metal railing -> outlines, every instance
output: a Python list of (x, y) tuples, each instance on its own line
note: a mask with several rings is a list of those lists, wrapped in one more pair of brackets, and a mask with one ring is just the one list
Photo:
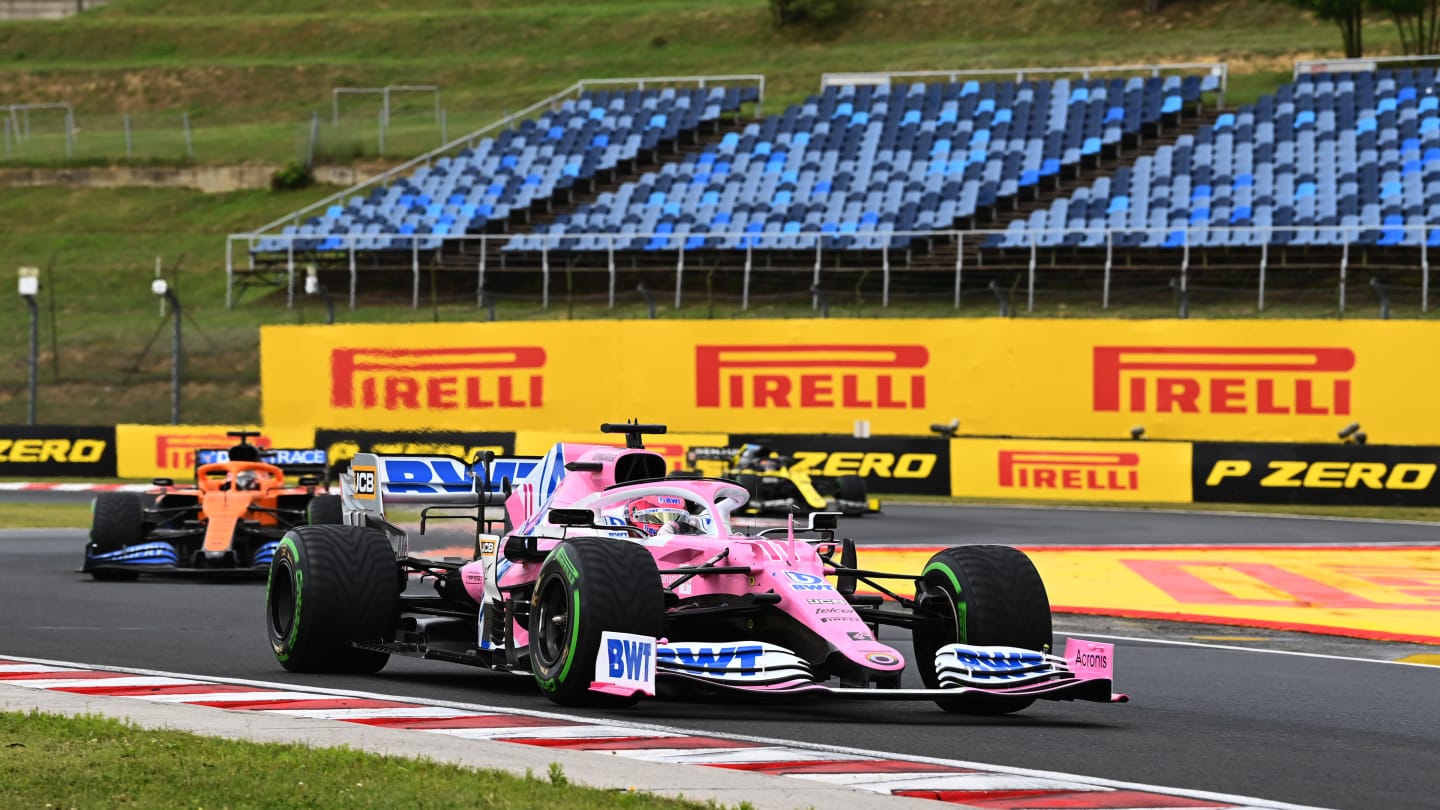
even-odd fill
[(1028, 77), (1079, 76), (1087, 81), (1095, 75), (1138, 74), (1159, 77), (1166, 74), (1208, 72), (1219, 80), (1217, 106), (1223, 110), (1228, 83), (1228, 64), (1221, 62), (1189, 62), (1183, 63), (1122, 65), (1116, 66), (1088, 66), (992, 69), (973, 69), (823, 73), (821, 79), (821, 91), (830, 86), (888, 84), (897, 79), (946, 79), (952, 84), (963, 78), (1004, 77), (1021, 83)]
[[(1342, 245), (1287, 246), (1339, 251), (1335, 266), (1339, 313), (1345, 313), (1352, 245), (1363, 231), (1401, 231), (1416, 242), (1393, 247), (1416, 251), (1415, 266), (1421, 275), (1420, 312), (1428, 312), (1430, 273), (1428, 250), (1429, 225), (1379, 226), (1289, 226), (1037, 229), (979, 229), (924, 231), (869, 230), (843, 234), (799, 233), (781, 234), (748, 232), (580, 234), (557, 233), (447, 235), (442, 239), (447, 248), (462, 243), (476, 246), (477, 305), (483, 302), (490, 247), (522, 240), (539, 247), (515, 253), (540, 253), (534, 267), (542, 276), (542, 307), (549, 308), (552, 254), (604, 256), (609, 305), (613, 309), (619, 264), (616, 257), (636, 240), (664, 239), (664, 249), (639, 251), (651, 257), (675, 253), (675, 308), (681, 307), (688, 254), (743, 256), (742, 309), (748, 309), (752, 275), (766, 270), (755, 268), (755, 258), (777, 250), (780, 240), (797, 239), (797, 246), (788, 252), (814, 250), (811, 287), (821, 287), (827, 256), (862, 256), (868, 262), (878, 252), (882, 307), (889, 307), (892, 279), (899, 273), (923, 272), (933, 277), (936, 271), (896, 267), (891, 257), (909, 257), (908, 249), (889, 246), (894, 237), (954, 241), (953, 308), (961, 308), (967, 248), (981, 248), (989, 237), (1022, 237), (1021, 245), (984, 247), (993, 251), (1020, 251), (1026, 266), (1025, 309), (1033, 312), (1042, 256), (1059, 251), (1088, 251), (1086, 258), (1101, 274), (1101, 306), (1108, 311), (1116, 269), (1115, 255), (1119, 238), (1136, 234), (1185, 235), (1181, 246), (1129, 248), (1175, 257), (1175, 291), (1184, 299), (1189, 294), (1193, 253), (1211, 250), (1235, 251), (1233, 245), (1204, 245), (1196, 236), (1214, 232), (1269, 234), (1302, 230), (1342, 234)], [(430, 235), (359, 233), (329, 236), (340, 240), (340, 248), (322, 255), (347, 262), (350, 277), (349, 306), (356, 307), (360, 256), (372, 253), (357, 246), (374, 238), (407, 242), (413, 286), (411, 305), (418, 308), (423, 265), (421, 244), (436, 238)], [(317, 236), (254, 234), (231, 234), (226, 249), (227, 307), (230, 303), (237, 272), (234, 253), (237, 242), (247, 251), (250, 272), (256, 270), (255, 251), (262, 239), (283, 241), (288, 306), (293, 306), (298, 267), (323, 254), (296, 250), (299, 240), (314, 241)], [(1272, 251), (1282, 246), (1262, 237), (1255, 256), (1257, 309), (1264, 312)], [(1085, 247), (1041, 245), (1047, 235), (1063, 236), (1101, 234), (1104, 244)], [(826, 245), (836, 237), (877, 238), (883, 246), (869, 252)], [(744, 247), (686, 249), (690, 236), (703, 236), (708, 240), (745, 240)], [(578, 251), (561, 243), (581, 239), (597, 240), (606, 246), (603, 250)]]
[(1440, 63), (1440, 55), (1414, 55), (1408, 56), (1299, 60), (1294, 63), (1291, 80), (1298, 80), (1301, 76), (1331, 73), (1354, 72), (1373, 72), (1385, 65), (1430, 64)]
[(693, 83), (700, 87), (716, 84), (731, 84), (754, 80), (759, 85), (760, 103), (763, 103), (764, 77), (757, 75), (718, 75), (685, 77), (654, 77), (590, 80), (583, 80), (485, 126), (454, 139), (432, 150), (357, 184), (256, 228), (253, 233), (263, 233), (291, 224), (296, 225), (313, 212), (325, 209), (336, 202), (409, 173), (421, 166), (428, 166), (438, 158), (467, 147), (472, 147), (489, 133), (502, 130), (517, 122), (522, 121), (539, 111), (556, 106), (569, 98), (577, 98), (594, 87), (614, 85), (633, 86), (640, 90), (655, 86)]

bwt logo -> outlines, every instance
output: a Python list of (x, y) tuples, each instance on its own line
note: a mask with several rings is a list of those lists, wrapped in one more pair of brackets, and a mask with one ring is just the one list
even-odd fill
[[(177, 435), (159, 434), (155, 438), (156, 455), (155, 466), (162, 469), (179, 470), (192, 468), (195, 464), (196, 450), (230, 446), (235, 443), (235, 438), (222, 434), (181, 434)], [(258, 448), (269, 448), (271, 444), (270, 438), (263, 436), (255, 436), (248, 440)]]
[(928, 349), (918, 345), (794, 345), (696, 346), (696, 405), (702, 407), (897, 409), (923, 409), (926, 404), (926, 378), (922, 370), (928, 365)]
[(525, 371), (543, 369), (547, 355), (542, 347), (528, 346), (520, 347), (470, 347), (417, 349), (344, 348), (331, 350), (331, 404), (334, 408), (400, 410), (475, 410), (537, 408), (543, 406), (543, 374)]
[(1093, 350), (1093, 409), (1097, 412), (1247, 414), (1348, 415), (1351, 411), (1351, 380), (1343, 374), (1355, 368), (1355, 353), (1349, 348), (1245, 347), (1195, 347), (1161, 346), (1139, 347), (1096, 346)]
[(1124, 490), (1138, 490), (1139, 453), (1130, 452), (1090, 452), (1001, 450), (999, 454), (999, 485), (1006, 488), (1037, 489)]

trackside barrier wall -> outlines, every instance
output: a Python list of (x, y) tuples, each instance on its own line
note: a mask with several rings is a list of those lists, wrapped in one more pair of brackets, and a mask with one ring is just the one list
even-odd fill
[(1268, 503), (1389, 506), (1440, 506), (1440, 478), (1436, 475), (1440, 460), (1440, 448), (1430, 447), (1339, 444), (1248, 444), (1199, 442), (1194, 444), (1193, 489), (1196, 502)]
[[(735, 447), (751, 441), (791, 457), (793, 468), (825, 476), (859, 475), (876, 494), (948, 495), (980, 499), (1154, 503), (1196, 502), (1400, 506), (1440, 506), (1440, 447), (1329, 442), (1310, 443), (1119, 440), (1107, 441), (996, 437), (945, 439), (915, 435), (883, 435), (861, 438), (841, 434), (721, 433), (669, 433), (646, 438), (646, 446), (665, 456), (672, 470), (689, 468), (685, 453), (694, 447)], [(255, 426), (183, 426), (119, 425), (114, 428), (81, 426), (0, 426), (0, 477), (30, 479), (62, 476), (191, 479), (197, 450), (228, 447), (235, 442), (226, 431)], [(488, 450), (499, 456), (539, 456), (557, 441), (623, 445), (619, 436), (590, 431), (369, 431), (327, 427), (316, 430), (293, 428), (265, 428), (252, 442), (262, 447), (320, 447), (329, 454), (333, 473), (343, 470), (356, 453), (442, 454), (471, 459)], [(695, 464), (704, 474), (721, 475), (725, 464), (713, 468)]]
[(229, 448), (238, 442), (236, 438), (226, 435), (228, 431), (243, 430), (261, 431), (259, 435), (249, 439), (250, 443), (263, 448), (304, 448), (313, 446), (314, 430), (309, 427), (268, 427), (232, 425), (117, 425), (115, 429), (118, 475), (123, 478), (144, 479), (167, 477), (180, 482), (193, 480), (195, 471), (195, 454), (197, 450)]
[(10, 478), (81, 477), (112, 478), (117, 475), (116, 454), (116, 430), (112, 427), (4, 425), (0, 427), (0, 477)]
[(1191, 444), (1183, 442), (1115, 441), (1110, 442), (1008, 439), (964, 439), (951, 441), (951, 495), (968, 498), (1154, 503), (1191, 503)]
[(872, 435), (924, 435), (930, 425), (959, 419), (962, 434), (1121, 440), (1140, 428), (1147, 440), (1336, 442), (1337, 432), (1358, 421), (1373, 443), (1440, 444), (1440, 421), (1432, 417), (1440, 380), (1427, 372), (1425, 359), (1440, 355), (1440, 324), (1416, 321), (1274, 321), (939, 319), (821, 319), (813, 320), (549, 322), (261, 327), (263, 422), (273, 429), (589, 431), (601, 421), (632, 417), (667, 424), (677, 433), (851, 433), (864, 421)]

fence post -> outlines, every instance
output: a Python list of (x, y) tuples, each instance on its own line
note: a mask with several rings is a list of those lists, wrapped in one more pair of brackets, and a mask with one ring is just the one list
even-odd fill
[(957, 250), (955, 270), (954, 303), (954, 308), (959, 311), (961, 304), (963, 265), (964, 239), (964, 233), (956, 233), (956, 240)]
[(385, 153), (385, 136), (387, 116), (383, 108), (379, 115), (378, 136), (378, 153), (381, 158)]
[(889, 247), (888, 236), (885, 243), (882, 247), (882, 308), (888, 308), (890, 293), (890, 274)]
[(356, 306), (356, 288), (360, 281), (359, 274), (356, 274), (356, 238), (350, 235), (346, 235), (346, 243), (350, 248), (350, 307), (352, 311)]
[(614, 253), (615, 249), (615, 236), (612, 234), (607, 237), (607, 266), (609, 278), (608, 301), (609, 309), (613, 310), (615, 306), (616, 270)]
[(233, 284), (234, 269), (233, 260), (233, 238), (227, 237), (226, 244), (226, 309), (233, 309), (233, 303), (232, 292)]
[(1348, 268), (1349, 240), (1347, 230), (1342, 249), (1342, 255), (1339, 276), (1338, 304), (1339, 314), (1343, 316), (1346, 308), (1345, 291), (1346, 280)]
[(418, 305), (420, 282), (420, 271), (418, 255), (418, 236), (412, 236), (412, 309), (418, 309)]
[(1113, 258), (1113, 231), (1106, 229), (1106, 253), (1102, 286), (1102, 310), (1108, 310), (1112, 278)]
[(1428, 298), (1430, 282), (1430, 276), (1428, 258), (1428, 236), (1422, 228), (1421, 239), (1422, 293), (1422, 304), (1421, 309), (1422, 313), (1428, 312)]
[(443, 145), (449, 142), (448, 135), (448, 122), (447, 111), (443, 108), (439, 110), (438, 116), (441, 139), (441, 144)]
[(485, 297), (484, 293), (486, 268), (488, 249), (488, 240), (486, 235), (480, 234), (480, 256), (478, 264), (477, 297), (477, 307), (483, 304)]
[(294, 294), (294, 288), (295, 266), (294, 257), (295, 237), (292, 233), (287, 240), (287, 309), (293, 308)]
[(676, 274), (676, 284), (674, 308), (677, 310), (681, 308), (683, 275), (684, 269), (685, 259), (684, 238), (682, 237), (678, 254)]
[(753, 251), (747, 238), (746, 252), (742, 285), (742, 311), (748, 311), (750, 281), (753, 258)]
[(129, 159), (133, 157), (133, 143), (131, 119), (128, 110), (123, 113), (124, 136), (125, 140), (126, 158)]
[(67, 104), (65, 108), (65, 132), (66, 154), (67, 158), (73, 157), (75, 136), (74, 115), (72, 107)]
[(182, 122), (186, 152), (187, 158), (193, 158), (194, 154), (192, 137), (188, 111), (182, 112)]
[(548, 256), (549, 240), (547, 233), (542, 238), (542, 309), (548, 310), (550, 285), (550, 268)]
[(1265, 306), (1266, 275), (1268, 264), (1268, 238), (1271, 234), (1267, 232), (1267, 241), (1262, 242), (1262, 247), (1259, 271), (1258, 296), (1258, 312), (1264, 312)]
[(1032, 230), (1030, 233), (1031, 238), (1029, 267), (1028, 274), (1027, 312), (1033, 312), (1034, 302), (1034, 293), (1037, 259), (1037, 252), (1036, 233)]

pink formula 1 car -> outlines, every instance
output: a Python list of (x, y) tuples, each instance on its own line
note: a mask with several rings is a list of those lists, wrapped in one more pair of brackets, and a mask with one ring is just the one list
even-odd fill
[[(545, 696), (562, 705), (624, 705), (649, 695), (699, 688), (775, 695), (820, 694), (846, 698), (932, 700), (948, 711), (993, 715), (1021, 710), (1038, 699), (1118, 702), (1127, 699), (1112, 692), (1112, 652), (1106, 644), (1069, 640), (1064, 657), (1051, 654), (1051, 619), (1045, 587), (1032, 563), (1020, 550), (994, 545), (957, 546), (935, 554), (920, 573), (890, 574), (857, 568), (854, 542), (836, 539), (834, 513), (811, 514), (805, 524), (743, 533), (730, 520), (748, 499), (746, 489), (727, 479), (668, 479), (665, 458), (643, 448), (642, 434), (665, 432), (663, 425), (602, 425), (602, 431), (627, 434), (627, 448), (557, 443), (544, 458), (463, 460), (446, 456), (356, 455), (342, 481), (344, 524), (298, 526), (281, 539), (270, 570), (266, 601), (270, 641), (281, 665), (291, 671), (375, 672), (394, 654), (436, 659), (532, 676)], [(409, 553), (410, 535), (386, 516), (396, 506), (419, 510), (420, 533), (443, 518), (462, 518), (474, 528), (471, 560), (428, 560)], [(879, 639), (882, 625), (911, 638), (922, 689), (901, 686), (907, 656)], [(434, 586), (420, 596), (411, 585), (417, 578)]]

